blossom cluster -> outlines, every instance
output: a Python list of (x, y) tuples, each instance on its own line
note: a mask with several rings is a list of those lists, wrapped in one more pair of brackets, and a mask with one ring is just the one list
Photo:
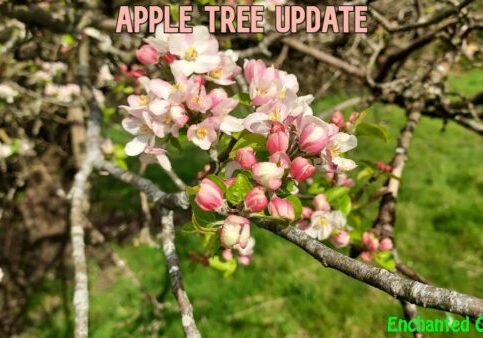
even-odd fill
[[(296, 76), (267, 65), (262, 60), (245, 60), (242, 70), (237, 64), (236, 54), (231, 51), (219, 51), (217, 40), (203, 26), (196, 26), (190, 34), (165, 34), (158, 28), (154, 37), (149, 37), (136, 53), (138, 60), (149, 67), (156, 65), (168, 65), (173, 77), (169, 80), (138, 77), (145, 93), (128, 97), (128, 105), (122, 106), (129, 114), (123, 121), (123, 127), (135, 137), (124, 147), (128, 156), (155, 157), (163, 168), (171, 171), (171, 165), (161, 141), (184, 134), (188, 140), (203, 150), (207, 150), (215, 145), (223, 133), (235, 138), (236, 143), (231, 151), (229, 159), (214, 176), (204, 177), (209, 168), (199, 175), (202, 180), (192, 201), (200, 210), (220, 216), (225, 220), (211, 224), (218, 227), (224, 259), (232, 259), (235, 253), (240, 264), (250, 264), (255, 242), (250, 232), (252, 219), (267, 217), (296, 225), (310, 236), (320, 240), (330, 239), (334, 246), (343, 247), (349, 244), (349, 228), (345, 214), (332, 208), (324, 194), (318, 194), (303, 202), (297, 195), (317, 173), (336, 179), (336, 184), (349, 186), (353, 183), (344, 173), (356, 167), (355, 163), (344, 154), (358, 145), (356, 137), (345, 132), (347, 126), (346, 122), (328, 123), (313, 115), (310, 105), (313, 99), (312, 95), (298, 96), (299, 86)], [(244, 118), (230, 115), (239, 103), (237, 98), (228, 94), (238, 75), (248, 87), (247, 100), (250, 111)]]
[(170, 165), (165, 149), (156, 143), (156, 139), (163, 139), (169, 136), (178, 137), (180, 130), (186, 130), (188, 139), (203, 150), (207, 150), (218, 140), (220, 132), (229, 134), (243, 130), (242, 120), (228, 114), (238, 105), (237, 99), (230, 97), (223, 87), (235, 83), (233, 79), (241, 70), (236, 63), (236, 55), (228, 51), (219, 51), (218, 42), (204, 26), (193, 27), (193, 34), (165, 34), (159, 25), (155, 37), (146, 38), (146, 43), (136, 53), (138, 60), (145, 65), (158, 63), (162, 60), (168, 64), (174, 80), (150, 79), (144, 76), (138, 78), (146, 92), (142, 95), (132, 95), (128, 97), (128, 106), (122, 106), (130, 115), (123, 120), (123, 127), (135, 137), (126, 145), (126, 153), (130, 156), (141, 155), (154, 156), (165, 169), (169, 169)]

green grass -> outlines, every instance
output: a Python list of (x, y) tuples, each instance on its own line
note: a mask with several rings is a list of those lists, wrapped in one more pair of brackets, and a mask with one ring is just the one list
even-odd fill
[[(239, 268), (231, 277), (225, 278), (218, 271), (190, 262), (187, 254), (201, 248), (201, 237), (181, 230), (177, 239), (185, 285), (193, 303), (199, 328), (205, 337), (355, 337), (410, 337), (410, 334), (386, 334), (387, 317), (391, 315), (402, 316), (399, 302), (384, 293), (349, 278), (336, 271), (326, 269), (296, 247), (260, 229), (253, 229), (257, 242), (255, 259), (251, 266)], [(483, 201), (483, 150), (481, 137), (450, 123), (445, 132), (441, 132), (441, 121), (423, 118), (416, 130), (403, 178), (397, 206), (396, 236), (400, 258), (435, 284), (483, 297), (483, 257), (483, 230), (481, 212)], [(118, 337), (182, 337), (182, 332), (174, 299), (168, 289), (166, 269), (161, 251), (143, 246), (122, 245), (115, 249), (125, 258), (147, 289), (169, 305), (155, 321), (149, 304), (142, 299), (140, 292), (113, 268), (99, 268), (90, 257), (91, 338)], [(390, 160), (395, 144), (395, 138), (404, 122), (403, 112), (391, 106), (375, 105), (371, 118), (386, 123), (391, 139), (389, 144), (361, 137), (359, 146), (352, 156), (359, 160)], [(98, 198), (110, 197), (109, 202), (102, 206), (111, 210), (122, 204), (135, 211), (139, 208), (137, 196), (123, 185), (111, 185), (111, 191), (105, 192), (101, 188), (114, 183), (103, 177), (96, 192)], [(67, 331), (61, 310), (58, 306), (42, 324), (28, 330), (27, 336), (44, 337), (61, 337)], [(450, 81), (450, 85), (462, 92), (471, 93), (482, 89), (482, 70), (476, 70), (464, 76), (455, 76)], [(50, 287), (32, 299), (31, 316), (42, 306), (40, 300), (55, 293), (55, 288)], [(181, 175), (187, 180), (192, 166), (201, 168), (202, 160), (191, 154), (189, 163), (183, 162)], [(438, 311), (424, 309), (419, 312), (425, 318), (444, 318), (444, 314)], [(147, 173), (164, 185), (167, 178), (158, 176), (159, 171), (151, 171)], [(477, 337), (474, 331), (464, 337)], [(442, 334), (436, 337), (451, 337), (456, 335)]]

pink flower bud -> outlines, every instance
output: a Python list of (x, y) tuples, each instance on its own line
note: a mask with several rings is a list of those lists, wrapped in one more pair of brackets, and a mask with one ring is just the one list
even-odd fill
[(245, 208), (253, 212), (259, 212), (263, 210), (267, 207), (268, 204), (268, 200), (265, 194), (263, 187), (258, 186), (249, 191), (246, 196), (245, 199), (244, 204), (245, 202)]
[(293, 207), (291, 203), (285, 199), (281, 199), (281, 198), (274, 196), (268, 205), (268, 209), (271, 216), (283, 218), (291, 221), (295, 219), (295, 212)]
[(309, 219), (311, 216), (313, 212), (314, 211), (310, 208), (305, 206), (303, 206), (302, 211), (302, 215), (301, 213), (302, 218), (307, 219)]
[(252, 81), (258, 77), (265, 71), (266, 67), (266, 66), (262, 60), (246, 60), (244, 64), (244, 75), (247, 81), (250, 82)]
[(278, 132), (272, 133), (269, 135), (267, 140), (266, 147), (270, 154), (275, 154), (273, 153), (280, 152), (284, 153), (287, 151), (289, 143), (289, 137), (285, 132), (279, 131)]
[(286, 169), (290, 168), (290, 166), (291, 162), (289, 157), (286, 153), (282, 152), (277, 152), (269, 156), (269, 158), (270, 162), (274, 163), (283, 168)]
[(276, 190), (281, 186), (282, 182), (282, 178), (284, 174), (284, 169), (271, 162), (260, 162), (262, 163), (257, 163), (253, 165), (252, 170), (253, 177), (255, 181), (256, 181), (261, 185), (271, 190)]
[(238, 262), (242, 265), (246, 266), (250, 265), (251, 261), (251, 256), (238, 256)]
[(254, 151), (251, 147), (245, 147), (237, 150), (236, 154), (235, 159), (240, 165), (242, 168), (247, 169), (251, 169), (253, 165), (257, 163), (257, 162)]
[(384, 251), (390, 251), (392, 250), (394, 246), (392, 240), (389, 238), (385, 238), (381, 240), (379, 244), (379, 250)]
[(329, 204), (325, 195), (323, 194), (319, 194), (315, 196), (313, 200), (313, 205), (316, 211), (330, 211), (331, 208)]
[(277, 121), (273, 121), (272, 124), (270, 131), (270, 133), (283, 132), (285, 132), (285, 126), (281, 123)]
[(202, 180), (200, 185), (200, 189), (196, 195), (195, 200), (196, 204), (202, 209), (206, 211), (212, 211), (220, 208), (223, 204), (223, 192), (220, 187), (210, 180), (206, 178)]
[(290, 172), (292, 177), (299, 182), (300, 182), (304, 181), (312, 176), (315, 172), (315, 167), (311, 164), (310, 163), (308, 159), (301, 157), (296, 157), (292, 162), (290, 168)]
[(370, 262), (372, 260), (372, 256), (370, 252), (362, 252), (360, 255), (361, 259), (365, 262)]
[(379, 245), (379, 241), (377, 237), (372, 233), (368, 232), (364, 232), (362, 236), (362, 242), (364, 245), (370, 252), (375, 251), (378, 249)]
[(223, 101), (228, 98), (228, 95), (224, 89), (220, 88), (216, 88), (212, 90), (211, 90), (209, 94), (209, 95), (211, 98), (213, 107), (216, 106)]
[(227, 260), (232, 260), (233, 258), (233, 256), (232, 249), (226, 248), (225, 249), (224, 248), (222, 252), (222, 256), (225, 260), (229, 261)]
[(236, 177), (233, 177), (226, 179), (224, 182), (227, 187), (231, 187), (236, 180)]
[(164, 54), (163, 57), (162, 57), (165, 62), (169, 64), (173, 63), (176, 59), (176, 57), (172, 54), (168, 52)]
[(297, 221), (297, 225), (299, 229), (305, 231), (303, 230), (307, 230), (311, 226), (311, 222), (307, 220), (302, 220), (298, 222)]
[(246, 247), (247, 244), (250, 237), (250, 223), (247, 218), (235, 215), (229, 215), (225, 220), (221, 229), (220, 238), (221, 242), (225, 248), (232, 248), (236, 245), (238, 245), (242, 248)]
[(151, 46), (149, 45), (144, 45), (136, 51), (136, 56), (139, 61), (143, 64), (153, 64), (157, 62), (158, 60), (159, 54), (157, 50)]
[(318, 154), (325, 148), (329, 141), (328, 130), (322, 126), (312, 122), (306, 125), (302, 130), (299, 137), (298, 144), (300, 149), (305, 152), (312, 155)]
[(350, 123), (354, 124), (358, 119), (360, 115), (360, 113), (356, 112), (352, 112), (349, 119)]
[(330, 119), (330, 122), (336, 125), (340, 128), (344, 127), (345, 125), (345, 120), (343, 114), (339, 111), (335, 111), (337, 112), (334, 112)]
[(341, 231), (340, 231), (331, 237), (331, 241), (333, 244), (335, 246), (341, 248), (339, 247), (344, 247), (348, 245), (350, 241), (350, 237), (348, 232), (343, 230)]

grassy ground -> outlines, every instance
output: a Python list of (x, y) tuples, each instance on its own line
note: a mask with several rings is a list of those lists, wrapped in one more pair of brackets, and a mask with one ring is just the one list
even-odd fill
[[(405, 337), (410, 335), (386, 333), (387, 317), (391, 315), (401, 316), (399, 302), (382, 292), (353, 280), (336, 271), (326, 269), (292, 245), (260, 229), (254, 229), (257, 242), (256, 257), (252, 266), (238, 269), (232, 277), (224, 278), (219, 272), (190, 262), (186, 255), (199, 247), (200, 239), (195, 235), (180, 231), (177, 243), (182, 261), (185, 285), (192, 299), (199, 328), (205, 337), (358, 337)], [(406, 169), (402, 181), (402, 190), (398, 201), (396, 235), (401, 259), (437, 285), (483, 297), (483, 244), (481, 208), (483, 204), (483, 151), (481, 138), (451, 123), (441, 133), (442, 122), (423, 118), (416, 130)], [(143, 301), (138, 291), (113, 268), (102, 269), (94, 263), (90, 264), (91, 311), (91, 337), (181, 337), (182, 333), (174, 300), (166, 286), (168, 277), (160, 251), (143, 246), (123, 246), (116, 248), (150, 291), (169, 305), (158, 320), (153, 321), (149, 305)], [(359, 148), (352, 154), (358, 159), (380, 160), (389, 161), (396, 142), (387, 143), (361, 138)], [(51, 316), (43, 320), (40, 327), (29, 329), (27, 336), (46, 337), (62, 337), (71, 329), (65, 325), (62, 311), (50, 311)], [(376, 105), (371, 118), (386, 123), (393, 141), (404, 121), (402, 112), (393, 107)], [(477, 70), (462, 76), (455, 76), (449, 81), (453, 87), (469, 95), (483, 88), (483, 70)], [(117, 185), (112, 187), (108, 208), (128, 204), (137, 209), (138, 200), (130, 190)], [(58, 291), (52, 286), (32, 299), (32, 312), (45, 304)], [(444, 318), (444, 314), (433, 310), (421, 310), (423, 318)], [(201, 166), (202, 161), (193, 157), (193, 162), (184, 165), (183, 173), (190, 171), (192, 166)], [(467, 337), (477, 337), (473, 330)], [(437, 337), (451, 337), (443, 334)]]

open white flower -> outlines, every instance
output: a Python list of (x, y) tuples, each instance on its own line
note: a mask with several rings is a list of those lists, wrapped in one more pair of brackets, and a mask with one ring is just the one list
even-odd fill
[(215, 37), (210, 35), (206, 26), (195, 26), (192, 33), (188, 34), (181, 33), (172, 35), (169, 39), (168, 46), (169, 52), (174, 55), (179, 57), (179, 60), (172, 61), (171, 68), (174, 74), (183, 74), (186, 76), (196, 73), (200, 74), (209, 72), (215, 69), (220, 63), (220, 56), (218, 52), (219, 45)]

